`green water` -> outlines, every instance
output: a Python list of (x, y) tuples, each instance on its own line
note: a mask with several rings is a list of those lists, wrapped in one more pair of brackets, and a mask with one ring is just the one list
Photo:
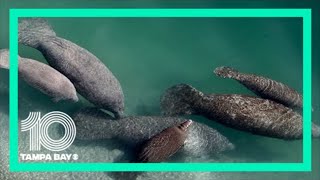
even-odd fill
[[(216, 77), (212, 72), (214, 68), (224, 65), (235, 67), (241, 71), (263, 75), (284, 83), (302, 93), (302, 19), (296, 18), (149, 18), (50, 18), (49, 21), (58, 36), (70, 40), (87, 49), (103, 61), (119, 80), (123, 89), (125, 97), (125, 114), (130, 115), (160, 115), (159, 98), (166, 88), (178, 83), (187, 83), (206, 93), (236, 93), (254, 95), (235, 81)], [(280, 1), (267, 3), (252, 2), (251, 4), (243, 4), (235, 0), (233, 5), (222, 2), (189, 1), (185, 3), (174, 1), (166, 3), (159, 1), (129, 1), (125, 4), (114, 1), (106, 3), (97, 0), (93, 1), (57, 1), (53, 4), (47, 0), (26, 2), (21, 0), (0, 2), (1, 37), (0, 48), (8, 48), (8, 7), (30, 8), (61, 7), (76, 8), (138, 7), (162, 8), (177, 7), (220, 8), (245, 7), (249, 8), (260, 7), (270, 8), (283, 7), (314, 7), (313, 26), (314, 30), (313, 39), (313, 93), (312, 98), (314, 110), (313, 119), (315, 123), (320, 124), (320, 117), (319, 76), (320, 72), (319, 53), (319, 14), (320, 6), (311, 2), (307, 5), (292, 1), (291, 5)], [(236, 145), (236, 149), (225, 155), (224, 160), (230, 162), (302, 162), (302, 141), (285, 141), (253, 135), (227, 128), (204, 118), (192, 116), (193, 119), (205, 123), (218, 130), (227, 137)], [(306, 173), (164, 173), (148, 173), (139, 179), (201, 179), (319, 179), (319, 151), (320, 145), (319, 140), (313, 140), (313, 171)], [(61, 110), (66, 112), (91, 104), (82, 98), (78, 104), (66, 103), (53, 103), (50, 98), (35, 90), (24, 82), (19, 82), (20, 117), (26, 117), (29, 111), (37, 111), (48, 112), (52, 110)], [(0, 113), (8, 114), (8, 71), (0, 69)], [(42, 55), (37, 51), (31, 48), (20, 46), (18, 51), (21, 56), (39, 60), (46, 63)], [(75, 176), (79, 179), (89, 179), (92, 174), (63, 173), (67, 180)], [(112, 160), (116, 153), (109, 148), (104, 149), (100, 147), (101, 154)], [(36, 174), (29, 176), (35, 179), (46, 176), (54, 178), (54, 174)], [(98, 177), (105, 179), (110, 178), (106, 173), (96, 173)], [(11, 173), (11, 179), (21, 179), (22, 175), (16, 177)], [(83, 151), (93, 149), (84, 144)]]

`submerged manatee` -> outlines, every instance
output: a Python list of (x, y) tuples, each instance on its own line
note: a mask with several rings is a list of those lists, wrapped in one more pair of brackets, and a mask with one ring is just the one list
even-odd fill
[(270, 99), (277, 102), (289, 107), (302, 109), (303, 102), (302, 99), (302, 95), (297, 92), (297, 91), (282, 83), (274, 80), (269, 79), (265, 77), (249, 74), (241, 73), (234, 69), (229, 67), (222, 66), (215, 69), (214, 72), (217, 75), (224, 78), (229, 78), (237, 80), (239, 82), (259, 96), (263, 98)]
[[(216, 94), (206, 95), (189, 85), (183, 84), (179, 84), (167, 89), (161, 99), (161, 108), (164, 115), (176, 115), (191, 114), (202, 115), (209, 119), (214, 120), (229, 127), (253, 133), (254, 134), (289, 140), (302, 138), (302, 116), (291, 109), (273, 101), (256, 97), (235, 94), (221, 95)], [(313, 137), (320, 137), (320, 127), (314, 124), (312, 126), (312, 133)]]
[[(57, 102), (61, 100), (71, 100), (75, 102), (79, 100), (78, 99), (75, 88), (68, 78), (67, 78), (62, 74), (56, 70), (49, 66), (45, 64), (31, 59), (23, 58), (18, 56), (18, 69), (19, 77), (23, 78), (29, 85), (39, 90), (43, 93), (53, 98), (53, 101)], [(9, 51), (6, 49), (0, 49), (0, 68), (9, 69)]]
[(45, 19), (32, 18), (30, 19), (24, 19), (19, 22), (19, 43), (35, 48), (41, 52), (51, 66), (59, 71), (71, 80), (71, 81), (75, 86), (78, 92), (96, 106), (111, 111), (117, 118), (121, 115), (124, 109), (124, 96), (119, 82), (108, 68), (96, 57), (87, 50), (65, 39), (58, 37), (47, 22)]
[[(98, 109), (94, 108), (85, 108), (74, 114), (73, 118), (77, 128), (77, 134), (76, 138), (82, 140), (115, 139), (125, 144), (129, 147), (135, 148), (140, 145), (151, 137), (157, 134), (167, 128), (186, 121), (184, 118), (172, 117), (143, 116), (129, 117), (122, 118), (116, 121), (112, 119), (109, 115)], [(185, 144), (180, 152), (187, 155), (194, 156), (203, 156), (211, 154), (217, 154), (224, 151), (231, 150), (235, 147), (228, 139), (212, 128), (200, 123), (194, 122), (188, 129), (188, 135)]]
[(188, 127), (192, 124), (192, 120), (188, 120), (184, 122), (179, 124), (172, 127), (167, 128), (149, 139), (145, 142), (143, 144), (139, 151), (138, 150), (137, 156), (135, 162), (161, 162), (167, 159), (178, 151), (183, 145), (184, 144), (187, 137), (187, 133)]

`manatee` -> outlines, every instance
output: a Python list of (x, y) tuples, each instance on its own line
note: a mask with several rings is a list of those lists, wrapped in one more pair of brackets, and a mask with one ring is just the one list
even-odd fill
[[(270, 100), (252, 96), (233, 94), (205, 94), (191, 86), (186, 84), (179, 84), (169, 88), (161, 97), (161, 110), (163, 114), (172, 116), (177, 115), (185, 115), (190, 114), (201, 115), (211, 120), (213, 120), (232, 128), (252, 133), (258, 135), (260, 135), (287, 140), (302, 139), (302, 129), (303, 127), (302, 118), (300, 114), (283, 105)], [(312, 123), (312, 133), (313, 137), (320, 137), (320, 127)]]
[[(97, 108), (84, 108), (77, 112), (72, 116), (77, 128), (77, 132), (76, 139), (81, 140), (109, 140), (113, 139), (126, 145), (126, 146), (135, 150), (144, 142), (160, 132), (164, 129), (186, 121), (186, 119), (177, 117), (147, 116), (134, 116), (122, 118), (118, 120), (112, 120), (112, 117)], [(216, 130), (203, 124), (194, 121), (192, 125), (188, 129), (188, 135), (184, 146), (179, 152), (185, 155), (194, 156), (203, 156), (213, 154), (220, 154), (221, 152), (234, 149), (234, 145), (225, 137)]]
[(124, 110), (124, 96), (120, 84), (116, 78), (108, 68), (95, 56), (87, 50), (68, 40), (58, 37), (46, 20), (37, 18), (30, 18), (28, 19), (23, 19), (19, 21), (19, 30), (18, 39), (21, 44), (32, 47), (40, 51), (51, 66), (56, 69), (70, 79), (79, 93), (85, 98), (96, 106), (105, 109), (114, 113), (115, 117), (120, 117)]
[(137, 156), (135, 162), (161, 162), (167, 159), (174, 154), (182, 147), (186, 140), (188, 127), (192, 124), (192, 120), (188, 120), (180, 124), (179, 122), (179, 124), (172, 127), (167, 128), (152, 137), (145, 142), (143, 144), (137, 154)]
[(236, 80), (247, 88), (252, 91), (257, 95), (263, 98), (272, 100), (282, 104), (288, 107), (302, 109), (303, 104), (302, 95), (297, 92), (297, 91), (282, 83), (265, 77), (259, 76), (253, 74), (249, 74), (241, 73), (234, 69), (230, 67), (226, 67), (222, 66), (215, 69), (214, 72), (216, 75), (225, 78), (230, 78)]
[[(31, 59), (23, 58), (18, 55), (18, 70), (19, 76), (27, 82), (31, 86), (39, 90), (43, 93), (53, 98), (53, 102), (57, 102), (61, 100), (70, 100), (76, 102), (78, 101), (76, 90), (74, 86), (69, 79), (62, 74), (60, 72), (45, 64)], [(0, 68), (9, 69), (9, 51), (6, 49), (0, 49)]]

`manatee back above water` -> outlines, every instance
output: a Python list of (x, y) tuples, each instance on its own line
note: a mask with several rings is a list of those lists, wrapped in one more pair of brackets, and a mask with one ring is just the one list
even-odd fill
[(19, 22), (19, 43), (35, 48), (42, 53), (50, 65), (70, 79), (80, 94), (92, 103), (97, 106), (110, 111), (117, 117), (121, 115), (124, 109), (124, 96), (120, 84), (114, 75), (99, 59), (87, 50), (68, 40), (58, 37), (47, 22), (44, 19), (24, 19)]
[[(256, 97), (234, 94), (204, 94), (191, 86), (184, 84), (179, 84), (167, 89), (161, 98), (161, 108), (164, 115), (177, 115), (192, 114), (201, 115), (232, 128), (249, 132), (254, 134), (277, 138), (289, 140), (298, 139), (302, 139), (302, 118), (300, 114), (283, 105), (270, 100)], [(312, 133), (313, 137), (320, 137), (320, 128), (317, 124), (312, 124)]]
[[(126, 117), (114, 121), (109, 115), (95, 108), (85, 108), (74, 114), (73, 118), (77, 127), (77, 139), (87, 140), (110, 139), (115, 139), (131, 147), (135, 147), (166, 128), (174, 126), (187, 120), (183, 118), (173, 117), (147, 116)], [(181, 150), (184, 154), (195, 156), (199, 156), (211, 154), (216, 154), (225, 151), (233, 149), (234, 145), (225, 137), (216, 130), (201, 123), (194, 122), (188, 129), (188, 135), (185, 144)]]

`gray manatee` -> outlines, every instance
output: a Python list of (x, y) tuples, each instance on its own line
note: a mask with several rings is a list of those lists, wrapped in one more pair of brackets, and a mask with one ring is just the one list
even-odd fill
[(57, 36), (46, 20), (37, 18), (30, 18), (28, 19), (23, 19), (19, 21), (19, 43), (35, 48), (41, 52), (51, 66), (59, 71), (71, 80), (77, 91), (85, 98), (98, 107), (111, 111), (116, 117), (120, 117), (124, 109), (124, 96), (119, 82), (108, 68), (95, 56), (87, 50), (70, 41)]
[[(177, 115), (192, 114), (205, 116), (207, 118), (218, 122), (232, 128), (249, 132), (254, 134), (277, 138), (289, 140), (302, 138), (302, 130), (303, 124), (301, 115), (289, 108), (283, 105), (270, 100), (256, 97), (233, 94), (204, 94), (191, 86), (184, 84), (179, 84), (167, 89), (161, 98), (161, 108), (164, 115)], [(312, 133), (313, 137), (320, 137), (320, 127), (312, 123)]]
[[(62, 74), (60, 72), (45, 64), (31, 59), (23, 58), (18, 56), (18, 70), (19, 76), (27, 82), (31, 86), (39, 90), (43, 93), (53, 98), (53, 102), (57, 102), (61, 100), (70, 100), (76, 102), (78, 101), (77, 93), (75, 88), (68, 78), (67, 78)], [(0, 68), (9, 69), (9, 51), (6, 49), (0, 49)]]
[(265, 77), (259, 76), (253, 74), (249, 74), (241, 73), (234, 69), (229, 67), (222, 66), (215, 69), (214, 72), (217, 75), (224, 78), (230, 78), (236, 80), (247, 88), (254, 92), (257, 95), (263, 98), (269, 99), (277, 102), (289, 107), (302, 109), (303, 104), (302, 95), (297, 92), (297, 91), (282, 83)]
[[(125, 117), (118, 120), (112, 120), (112, 117), (97, 108), (86, 108), (79, 111), (73, 115), (73, 119), (75, 122), (77, 129), (77, 133), (76, 138), (82, 140), (115, 139), (125, 144), (129, 147), (135, 148), (153, 136), (159, 133), (166, 128), (171, 127), (186, 121), (184, 118), (172, 117), (148, 116)], [(199, 156), (213, 154), (218, 154), (221, 152), (234, 149), (234, 145), (225, 137), (216, 130), (203, 124), (192, 121), (194, 122), (188, 129), (188, 133), (187, 138), (183, 147), (180, 151), (184, 154), (195, 156)]]

